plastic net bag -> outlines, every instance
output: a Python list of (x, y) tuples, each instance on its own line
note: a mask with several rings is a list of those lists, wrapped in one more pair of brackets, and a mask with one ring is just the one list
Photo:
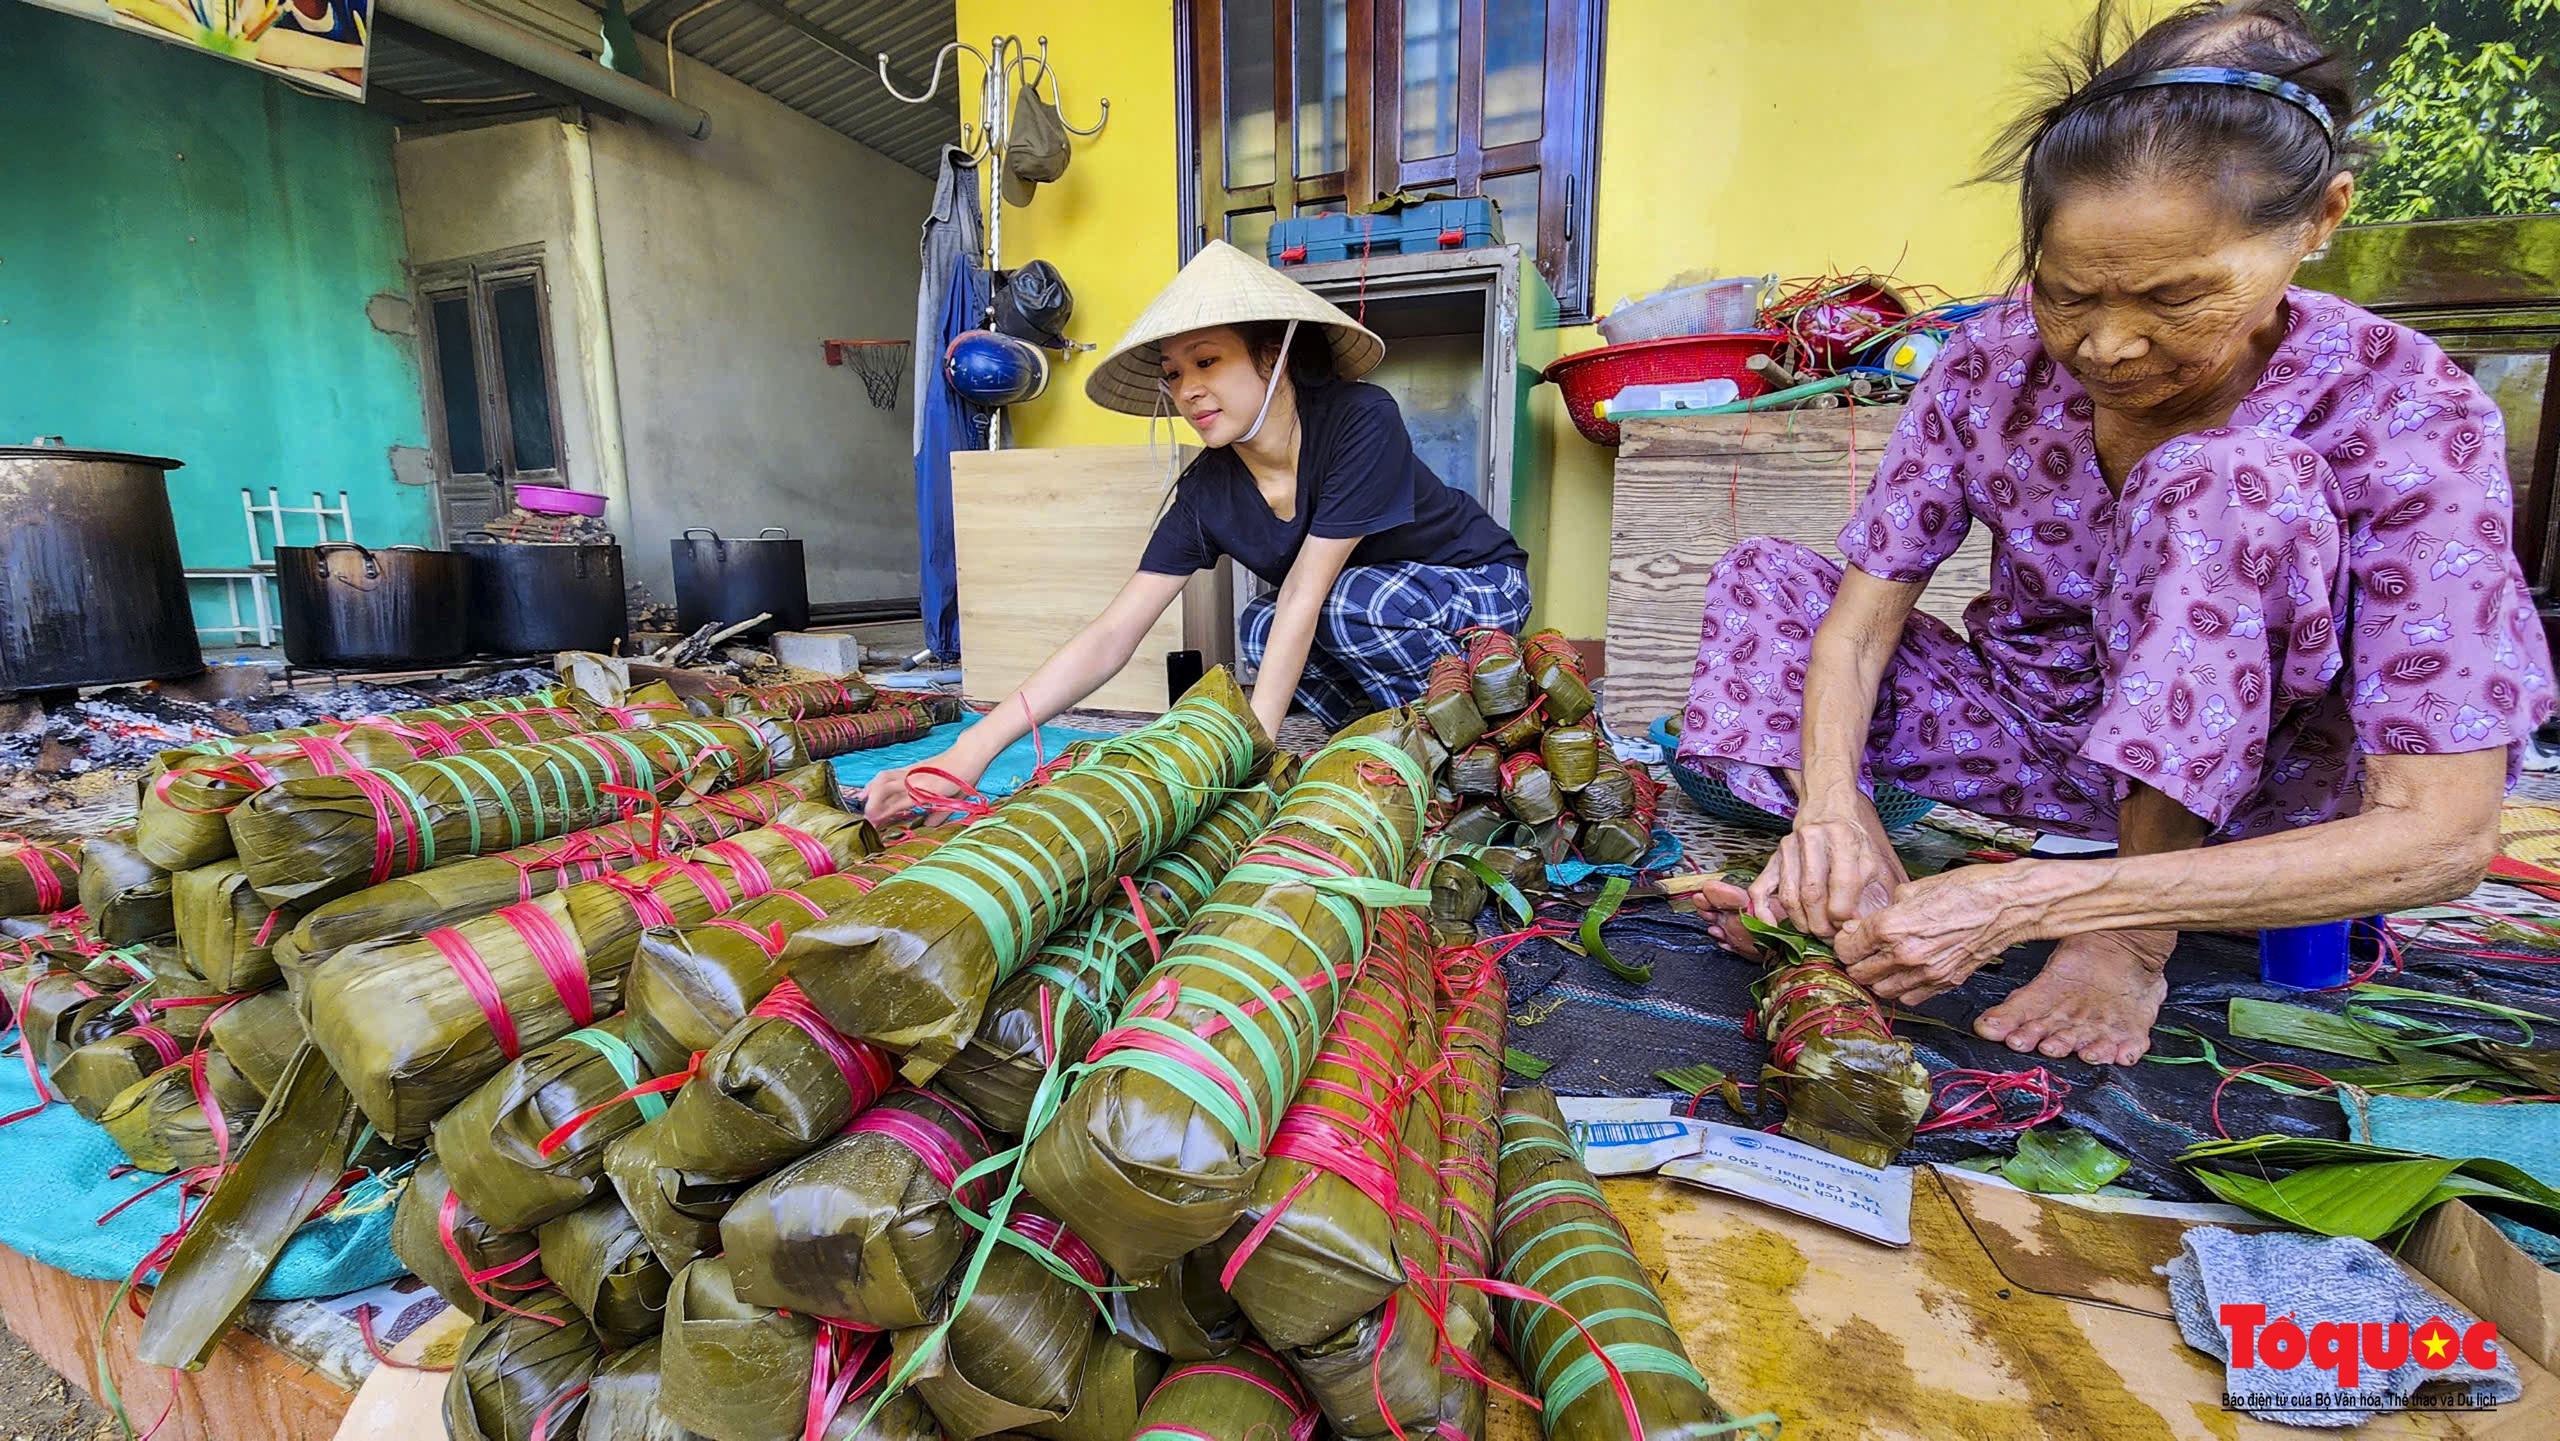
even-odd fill
[(1079, 1400), (1099, 1315), (1093, 1293), (1110, 1283), (1099, 1257), (1056, 1221), (1027, 1208), (1013, 1212), (1006, 1229), (1043, 1253), (1040, 1257), (1009, 1242), (996, 1246), (966, 1296), (954, 1296), (948, 1329), (908, 1331), (898, 1336), (899, 1375), (916, 1349), (923, 1349), (911, 1382), (952, 1441), (970, 1441), (995, 1433), (1049, 1427), (1065, 1421)]
[(1584, 1164), (1549, 1091), (1533, 1088), (1505, 1093), (1499, 1154), (1499, 1207), (1494, 1235), (1500, 1280), (1550, 1299), (1548, 1305), (1510, 1298), (1496, 1301), (1505, 1344), (1541, 1401), (1544, 1434), (1574, 1441), (1694, 1441), (1728, 1432), (1733, 1418), (1712, 1399), (1619, 1222)]
[(695, 1065), (654, 1129), (657, 1161), (705, 1181), (752, 1181), (816, 1148), (888, 1092), (895, 1082), (894, 1061), (883, 1049), (838, 1034), (787, 980), (768, 993)]
[(395, 1258), (465, 1316), (477, 1320), (517, 1304), (547, 1284), (534, 1234), (501, 1231), (481, 1219), (451, 1192), (440, 1159), (428, 1153), (410, 1173), (395, 1210), (390, 1244)]
[(434, 1145), (454, 1189), (474, 1211), (500, 1230), (525, 1230), (585, 1206), (603, 1184), (602, 1149), (616, 1137), (664, 1111), (663, 1096), (631, 1093), (650, 1077), (622, 1037), (624, 1023), (618, 1016), (524, 1051), (434, 1123)]
[(766, 780), (715, 793), (695, 794), (640, 814), (499, 853), (451, 861), (424, 872), (398, 877), (327, 902), (300, 917), (285, 940), (292, 952), (278, 964), (297, 985), (339, 948), (363, 941), (449, 925), (676, 852), (694, 849), (774, 822), (791, 804), (809, 802), (835, 807), (840, 795), (833, 767), (811, 763)]
[[(931, 1092), (902, 1087), (859, 1115), (840, 1138), (764, 1178), (738, 1198), (721, 1222), (720, 1233), (740, 1295), (757, 1302), (882, 1330), (918, 1326), (937, 1318), (946, 1284), (977, 1236), (953, 1208), (955, 1182), (995, 1149), (988, 1136), (959, 1105)], [(994, 1188), (982, 1177), (959, 1187), (957, 1200), (983, 1215)]]
[(1081, 1058), (1109, 1025), (1131, 991), (1270, 818), (1279, 801), (1267, 787), (1255, 786), (1224, 797), (1180, 844), (1152, 861), (1073, 926), (1054, 934), (1020, 971), (997, 988), (971, 1041), (937, 1079), (992, 1127), (1016, 1134), (1024, 1130), (1036, 1089), (1059, 1058)]
[(0, 916), (50, 915), (79, 904), (80, 858), (67, 848), (20, 837), (0, 835), (8, 844), (0, 850)]
[(501, 1313), (478, 1322), (464, 1337), (446, 1386), (444, 1412), (449, 1441), (535, 1441), (535, 1437), (564, 1438), (580, 1436), (589, 1381), (603, 1357), (589, 1324), (565, 1298), (555, 1293), (528, 1297), (518, 1313)]
[(624, 873), (609, 875), (414, 938), (395, 938), (342, 948), (307, 983), (312, 1038), (343, 1077), (376, 1130), (397, 1144), (417, 1144), (437, 1118), (522, 1052), (587, 1025), (617, 1009), (621, 976), (644, 926), (695, 923), (755, 895), (798, 884), (856, 859), (873, 835), (859, 818), (805, 803), (786, 811), (782, 822)]
[(785, 954), (786, 971), (839, 1031), (896, 1052), (908, 1080), (922, 1082), (937, 1072), (974, 1033), (990, 993), (1055, 931), (1085, 913), (1125, 876), (1187, 835), (1223, 792), (1243, 786), (1271, 752), (1241, 691), (1222, 667), (1199, 681), (1160, 721), (1086, 748), (1065, 771), (1016, 795), (845, 912), (800, 931)]
[(1443, 747), (1452, 752), (1462, 751), (1483, 735), (1487, 725), (1473, 698), (1470, 666), (1465, 655), (1451, 654), (1435, 660), (1428, 671), (1421, 712)]
[(111, 947), (155, 941), (171, 936), (175, 929), (171, 873), (147, 860), (133, 843), (132, 830), (91, 837), (83, 843), (78, 895), (89, 928), (98, 940)]
[(719, 1042), (783, 977), (783, 951), (790, 936), (826, 915), (840, 913), (884, 881), (929, 854), (952, 831), (943, 829), (907, 835), (833, 873), (755, 900), (700, 925), (653, 928), (642, 933), (625, 986), (625, 1000), (632, 1017), (631, 1041), (655, 1069), (672, 1072)]
[(546, 1274), (588, 1321), (598, 1340), (607, 1348), (618, 1350), (658, 1336), (662, 1325), (670, 1276), (620, 1202), (608, 1195), (545, 1222), (535, 1231)]
[(1083, 1078), (1028, 1147), (1022, 1173), (1031, 1193), (1082, 1236), (1123, 1276), (1144, 1280), (1176, 1257), (1223, 1235), (1245, 1205), (1271, 1135), (1352, 983), (1378, 910), (1428, 899), (1403, 887), (1418, 836), (1427, 787), (1411, 712), (1395, 712), (1368, 733), (1340, 735), (1311, 759), (1267, 826), (1133, 995), (1115, 1028), (1096, 1044)]
[(1596, 704), (1580, 652), (1561, 632), (1550, 628), (1532, 633), (1521, 642), (1523, 661), (1536, 688), (1544, 699), (1547, 718), (1553, 724), (1571, 725), (1591, 714)]
[(763, 731), (740, 721), (699, 719), (636, 730), (582, 733), (546, 743), (492, 749), (385, 769), (288, 781), (258, 791), (232, 811), (230, 824), (239, 858), (262, 898), (274, 904), (307, 906), (457, 859), (516, 847), (624, 818), (627, 794), (635, 789), (669, 801), (690, 782), (705, 790), (769, 778), (799, 762)]

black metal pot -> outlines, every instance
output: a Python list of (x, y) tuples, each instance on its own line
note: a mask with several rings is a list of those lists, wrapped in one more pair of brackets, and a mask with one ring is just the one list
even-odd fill
[(164, 475), (180, 461), (114, 452), (37, 446), (0, 448), (0, 691), (43, 690), (192, 675), (203, 670)]
[(755, 538), (723, 538), (708, 528), (694, 527), (671, 543), (679, 629), (689, 633), (711, 623), (731, 624), (764, 612), (772, 618), (741, 635), (761, 638), (776, 630), (806, 630), (810, 612), (803, 541), (789, 538), (782, 527), (768, 527)]
[(281, 547), (276, 551), (283, 646), (288, 662), (297, 667), (324, 669), (429, 666), (460, 660), (470, 653), (467, 564), (461, 555), (411, 546), (372, 549), (348, 543), (330, 543), (312, 547)]
[(627, 611), (621, 550), (618, 544), (465, 542), (452, 547), (466, 561), (469, 580), (469, 632), (472, 649), (481, 653), (528, 654), (574, 650), (608, 652), (627, 634)]

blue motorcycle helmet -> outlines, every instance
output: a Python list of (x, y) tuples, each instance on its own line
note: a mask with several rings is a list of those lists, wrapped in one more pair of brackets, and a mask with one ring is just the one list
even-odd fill
[(987, 329), (972, 329), (955, 336), (946, 349), (943, 371), (952, 388), (973, 405), (992, 408), (1024, 402), (1042, 394), (1048, 381), (1048, 363), (1040, 348), (1028, 342)]

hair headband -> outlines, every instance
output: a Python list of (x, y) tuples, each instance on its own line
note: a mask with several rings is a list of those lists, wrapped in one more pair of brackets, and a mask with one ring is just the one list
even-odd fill
[(2108, 93), (2117, 94), (2144, 88), (2186, 84), (2218, 86), (2258, 91), (2298, 107), (2317, 122), (2326, 136), (2334, 133), (2334, 119), (2325, 104), (2303, 86), (2273, 74), (2213, 66), (2181, 66), (2141, 73), (2111, 88)]

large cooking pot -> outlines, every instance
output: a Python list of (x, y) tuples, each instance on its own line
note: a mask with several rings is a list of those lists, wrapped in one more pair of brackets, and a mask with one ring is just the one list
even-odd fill
[(756, 538), (724, 538), (708, 528), (694, 527), (671, 543), (679, 629), (689, 633), (711, 623), (732, 624), (763, 612), (772, 618), (741, 635), (760, 638), (778, 630), (803, 630), (809, 625), (809, 603), (803, 541), (790, 538), (782, 527), (766, 527)]
[(627, 631), (622, 555), (618, 544), (528, 543), (465, 540), (451, 547), (467, 562), (469, 585), (469, 636), (474, 651), (512, 655), (577, 650), (611, 652)]
[(41, 690), (193, 675), (203, 670), (165, 480), (176, 459), (49, 446), (0, 447), (0, 691)]
[(319, 669), (432, 666), (459, 660), (470, 654), (467, 566), (462, 556), (408, 545), (377, 549), (335, 542), (312, 547), (279, 547), (276, 553), (283, 649), (292, 666)]

